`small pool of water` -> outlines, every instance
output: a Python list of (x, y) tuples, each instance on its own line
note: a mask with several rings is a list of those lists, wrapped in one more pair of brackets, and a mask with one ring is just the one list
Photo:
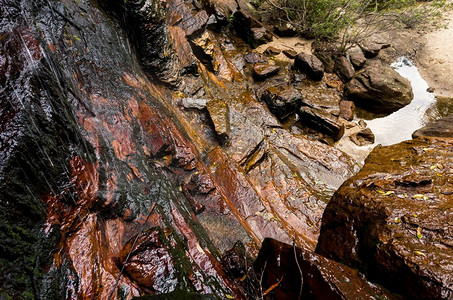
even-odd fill
[(407, 57), (402, 57), (392, 64), (392, 67), (402, 76), (409, 80), (413, 89), (414, 97), (410, 104), (399, 110), (385, 117), (372, 118), (372, 116), (358, 112), (358, 116), (365, 119), (368, 126), (375, 135), (375, 144), (390, 145), (398, 143), (412, 138), (412, 133), (425, 125), (425, 113), (429, 107), (433, 105), (436, 101), (434, 94), (427, 92), (428, 85), (421, 76), (414, 64)]

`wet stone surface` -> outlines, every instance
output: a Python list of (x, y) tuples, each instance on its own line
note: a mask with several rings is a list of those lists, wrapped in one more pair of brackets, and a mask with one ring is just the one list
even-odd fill
[(453, 145), (451, 139), (433, 138), (421, 138), (391, 146), (377, 147), (368, 157), (362, 170), (343, 184), (328, 204), (324, 214), (317, 252), (330, 258), (341, 261), (366, 273), (369, 279), (380, 283), (390, 289), (412, 299), (450, 299), (453, 294), (452, 278), (453, 254), (452, 248), (453, 240), (452, 224), (453, 224), (452, 187), (452, 157)]
[(262, 288), (266, 293), (266, 299), (346, 299), (398, 299), (398, 297), (390, 293), (383, 288), (375, 284), (370, 283), (363, 279), (363, 275), (351, 268), (309, 251), (271, 239), (265, 239), (262, 247), (254, 264), (255, 272), (262, 275), (261, 280)]

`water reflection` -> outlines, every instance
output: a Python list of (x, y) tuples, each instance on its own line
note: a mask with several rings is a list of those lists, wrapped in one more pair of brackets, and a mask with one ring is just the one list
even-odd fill
[(367, 120), (368, 127), (372, 130), (375, 135), (375, 144), (389, 145), (398, 143), (402, 141), (411, 139), (411, 136), (414, 131), (424, 126), (425, 122), (424, 116), (426, 111), (436, 101), (435, 96), (431, 93), (427, 92), (428, 85), (421, 76), (412, 61), (405, 57), (401, 57), (391, 65), (399, 74), (409, 80), (413, 88), (414, 98), (410, 104), (399, 110), (387, 116), (383, 117), (378, 116), (359, 111), (356, 116)]

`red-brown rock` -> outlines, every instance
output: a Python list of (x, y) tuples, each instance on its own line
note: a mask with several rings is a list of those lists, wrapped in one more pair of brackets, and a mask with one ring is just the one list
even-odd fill
[(328, 259), (312, 252), (271, 239), (267, 238), (263, 243), (258, 256), (254, 264), (255, 273), (260, 276), (260, 282), (263, 290), (270, 299), (342, 299), (346, 300), (353, 299), (398, 299), (393, 295), (380, 286), (367, 282), (359, 272), (347, 266)]
[(409, 299), (451, 299), (453, 295), (452, 275), (453, 271), (453, 215), (452, 194), (453, 140), (438, 138), (421, 138), (391, 146), (375, 148), (366, 160), (365, 165), (360, 172), (346, 181), (329, 202), (323, 216), (323, 220), (317, 252), (330, 258), (340, 261), (365, 272), (368, 278), (379, 283)]

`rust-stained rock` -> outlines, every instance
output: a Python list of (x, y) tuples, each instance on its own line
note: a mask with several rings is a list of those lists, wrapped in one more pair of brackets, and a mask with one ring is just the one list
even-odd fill
[(261, 93), (260, 99), (265, 102), (268, 106), (271, 112), (281, 120), (285, 119), (289, 115), (295, 113), (300, 106), (302, 102), (302, 96), (300, 92), (296, 89), (290, 86), (279, 86), (277, 87), (270, 87)]
[(324, 213), (317, 252), (330, 258), (340, 261), (365, 272), (369, 279), (378, 282), (409, 299), (451, 299), (453, 295), (452, 275), (453, 271), (453, 208), (452, 204), (453, 186), (452, 182), (453, 152), (453, 140), (438, 138), (419, 138), (395, 145), (375, 148), (368, 157), (362, 170), (343, 184), (330, 201)]
[(153, 228), (145, 231), (137, 237), (133, 236), (124, 246), (120, 252), (119, 261), (122, 266), (124, 262), (125, 270), (131, 278), (141, 286), (148, 288), (154, 292), (161, 293), (171, 291), (174, 287), (177, 280), (177, 271), (172, 258), (165, 244), (162, 240), (165, 235), (162, 231), (157, 228)]
[(281, 70), (280, 66), (272, 65), (263, 63), (259, 63), (254, 65), (252, 70), (253, 76), (254, 78), (258, 80), (262, 80), (275, 75)]
[(219, 138), (224, 142), (229, 139), (230, 133), (230, 110), (228, 105), (225, 101), (218, 99), (210, 100), (207, 104), (207, 108), (210, 117), (214, 125), (215, 131)]
[(316, 81), (321, 81), (324, 75), (324, 70), (322, 62), (314, 55), (309, 54), (305, 53), (299, 53), (296, 57), (294, 63), (295, 68), (302, 72), (306, 73), (309, 77)]
[(233, 76), (231, 66), (226, 60), (218, 40), (214, 34), (206, 30), (201, 36), (192, 40), (192, 46), (194, 50), (194, 53), (201, 62), (205, 65), (208, 70), (217, 74), (224, 79), (228, 80), (232, 80)]
[(374, 144), (375, 140), (375, 137), (373, 133), (370, 128), (365, 128), (358, 132), (354, 134), (353, 134), (349, 137), (351, 141), (353, 141), (356, 145), (361, 146), (372, 144)]
[(254, 264), (255, 273), (260, 276), (260, 282), (262, 286), (262, 290), (266, 292), (266, 296), (270, 299), (342, 299), (346, 300), (353, 299), (399, 299), (380, 286), (366, 281), (358, 271), (314, 253), (270, 238), (266, 238), (263, 243), (258, 256)]
[(413, 97), (412, 88), (409, 81), (397, 73), (394, 69), (378, 60), (367, 61), (366, 66), (359, 72), (354, 77), (345, 87), (345, 95), (348, 99), (353, 101), (358, 106), (375, 113), (391, 113), (405, 106), (410, 103)]
[(332, 137), (336, 140), (339, 140), (343, 136), (344, 132), (344, 125), (340, 123), (338, 119), (328, 113), (316, 108), (306, 107), (308, 106), (302, 106), (299, 110), (300, 119), (302, 123), (308, 126), (313, 129)]

